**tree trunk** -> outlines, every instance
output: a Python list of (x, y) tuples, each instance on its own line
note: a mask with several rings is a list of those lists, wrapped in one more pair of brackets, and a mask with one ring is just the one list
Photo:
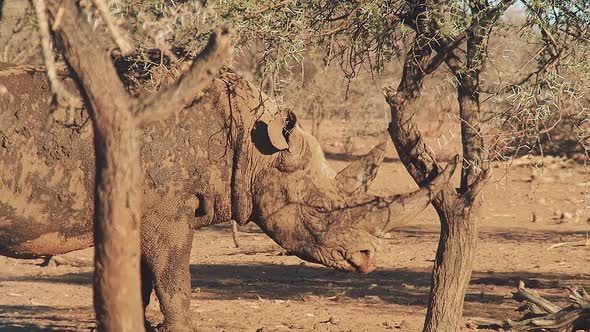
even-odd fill
[(471, 276), (473, 259), (475, 256), (478, 237), (478, 225), (477, 204), (465, 208), (459, 199), (454, 206), (439, 213), (441, 224), (441, 231), (432, 277), (432, 285), (423, 332), (450, 331), (459, 331), (462, 317), (464, 298)]
[[(443, 61), (457, 78), (463, 152), (463, 165), (459, 190), (448, 186), (433, 202), (441, 223), (441, 232), (432, 277), (432, 285), (423, 332), (453, 332), (458, 330), (462, 318), (464, 299), (470, 278), (477, 245), (480, 198), (479, 193), (487, 177), (487, 162), (484, 156), (484, 144), (480, 128), (479, 75), (487, 53), (487, 38), (490, 26), (511, 2), (505, 0), (493, 8), (484, 1), (470, 1), (473, 22), (464, 35), (451, 40), (439, 35), (436, 29), (436, 23), (430, 22), (428, 13), (436, 10), (435, 3), (428, 1), (417, 1), (414, 5), (413, 20), (410, 26), (417, 32), (412, 47), (406, 57), (402, 78), (397, 89), (385, 88), (386, 100), (390, 104), (392, 118), (388, 130), (402, 162), (418, 185), (423, 185), (439, 173), (440, 169), (431, 150), (423, 141), (415, 120), (413, 104), (419, 97), (425, 75), (435, 71)], [(464, 64), (454, 51), (465, 36), (467, 40), (467, 54)], [(438, 53), (431, 57), (432, 48)]]
[(140, 159), (139, 127), (162, 118), (188, 105), (211, 84), (212, 80), (217, 74), (225, 57), (230, 53), (229, 32), (225, 29), (218, 30), (211, 38), (207, 46), (196, 59), (188, 72), (172, 85), (155, 94), (141, 100), (134, 100), (127, 94), (113, 66), (109, 51), (114, 45), (106, 45), (99, 39), (75, 0), (48, 0), (48, 10), (54, 22), (60, 10), (61, 20), (55, 32), (63, 45), (62, 49), (69, 66), (76, 74), (76, 78), (93, 122), (96, 163), (95, 210), (94, 223), (95, 257), (94, 300), (98, 331), (144, 331), (143, 309), (140, 278), (140, 243), (139, 232), (142, 213), (142, 171)]
[[(452, 59), (447, 60), (448, 67), (453, 71), (458, 83), (457, 90), (463, 151), (463, 163), (459, 196), (449, 210), (450, 204), (435, 205), (441, 221), (441, 234), (436, 258), (433, 270), (432, 289), (423, 332), (456, 331), (462, 318), (464, 298), (470, 280), (478, 239), (479, 207), (481, 203), (479, 192), (479, 181), (486, 177), (488, 162), (484, 156), (484, 144), (481, 129), (479, 91), (479, 77), (487, 52), (487, 36), (485, 22), (480, 22), (474, 17), (475, 24), (467, 31), (467, 51), (466, 64), (463, 69), (458, 62)], [(486, 6), (482, 4), (480, 8), (471, 8), (476, 16)]]
[(142, 173), (137, 133), (128, 110), (121, 110), (113, 114), (114, 118), (104, 123), (95, 122), (96, 179), (94, 232), (95, 248), (94, 299), (98, 331), (144, 331), (143, 308), (140, 287), (140, 253), (139, 226), (141, 218), (142, 189)]
[(102, 331), (144, 331), (143, 307), (141, 299), (139, 225), (141, 218), (141, 202), (142, 198), (141, 185), (142, 174), (139, 147), (131, 105), (131, 101), (118, 77), (117, 73), (112, 65), (108, 48), (97, 41), (93, 31), (74, 1), (49, 1), (49, 11), (55, 16), (60, 5), (63, 12), (62, 20), (56, 32), (63, 44), (65, 58), (78, 76), (78, 82), (86, 98), (89, 112), (93, 121), (96, 162), (94, 233), (95, 249), (94, 299), (97, 323), (97, 330)]

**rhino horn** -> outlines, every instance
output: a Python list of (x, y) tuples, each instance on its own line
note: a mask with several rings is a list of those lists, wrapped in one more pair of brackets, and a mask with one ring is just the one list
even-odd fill
[(351, 163), (337, 174), (334, 179), (337, 186), (341, 191), (351, 195), (355, 195), (363, 192), (367, 192), (368, 188), (376, 176), (379, 167), (384, 158), (387, 141), (386, 140), (376, 146), (368, 153), (361, 158)]
[(365, 201), (366, 206), (371, 206), (367, 212), (367, 218), (361, 218), (362, 225), (357, 226), (377, 236), (381, 237), (395, 228), (405, 224), (412, 220), (422, 211), (436, 198), (449, 182), (455, 170), (458, 163), (459, 157), (455, 156), (438, 176), (428, 184), (413, 192), (404, 194), (385, 197), (372, 196), (371, 203)]

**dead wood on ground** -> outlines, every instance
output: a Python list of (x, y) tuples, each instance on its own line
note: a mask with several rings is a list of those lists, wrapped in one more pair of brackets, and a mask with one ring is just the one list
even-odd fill
[(504, 319), (506, 320), (473, 319), (473, 323), (479, 328), (516, 331), (586, 331), (590, 330), (590, 296), (585, 289), (574, 286), (565, 287), (570, 294), (569, 297), (571, 304), (565, 307), (561, 307), (542, 297), (536, 291), (526, 288), (523, 280), (519, 284), (517, 291), (513, 292), (512, 298), (524, 304), (515, 310), (525, 312), (523, 316), (520, 320)]

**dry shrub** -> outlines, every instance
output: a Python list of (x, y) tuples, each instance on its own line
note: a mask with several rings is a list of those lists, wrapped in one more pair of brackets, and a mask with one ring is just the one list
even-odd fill
[[(273, 2), (176, 1), (164, 0), (112, 0), (110, 9), (129, 33), (137, 52), (129, 57), (114, 56), (121, 76), (132, 93), (156, 91), (179, 76), (185, 67), (183, 63), (189, 61), (202, 48), (205, 38), (213, 27), (221, 23), (230, 24), (234, 30), (236, 50), (235, 65), (247, 78), (258, 83), (261, 89), (276, 99), (282, 107), (292, 108), (304, 119), (313, 122), (308, 129), (322, 140), (333, 137), (342, 142), (352, 142), (357, 136), (374, 136), (383, 131), (389, 119), (389, 109), (381, 93), (382, 85), (395, 84), (401, 75), (401, 69), (395, 54), (388, 54), (386, 59), (374, 53), (372, 58), (381, 60), (360, 65), (351, 76), (349, 69), (342, 70), (347, 64), (345, 58), (327, 63), (328, 53), (336, 50), (322, 48), (305, 42), (312, 29), (303, 9), (291, 14), (289, 28), (282, 26), (284, 16), (294, 8), (275, 8), (267, 6)], [(584, 151), (589, 131), (587, 127), (589, 69), (581, 67), (586, 61), (588, 51), (579, 46), (566, 62), (552, 64), (547, 70), (519, 85), (511, 86), (536, 68), (536, 60), (541, 44), (534, 29), (518, 29), (525, 20), (522, 12), (513, 8), (505, 17), (506, 26), (499, 27), (490, 40), (488, 64), (482, 76), (481, 112), (486, 124), (482, 132), (488, 144), (490, 158), (503, 159), (528, 153), (547, 153), (573, 157)], [(449, 126), (455, 126), (461, 120), (457, 118), (456, 88), (451, 74), (440, 71), (427, 79), (416, 107), (421, 131), (439, 142), (433, 146), (448, 144), (449, 139), (458, 140), (458, 136), (449, 137)], [(26, 13), (27, 1), (9, 1), (4, 4), (4, 18), (0, 23), (0, 45), (4, 45), (1, 61), (34, 64), (39, 58), (36, 49), (37, 38), (34, 23)], [(323, 135), (322, 129), (327, 121), (340, 121), (328, 135)], [(404, 55), (403, 37), (394, 49)], [(369, 29), (382, 29), (380, 21), (375, 19)], [(346, 49), (345, 39), (335, 41)], [(104, 28), (98, 19), (97, 28)]]

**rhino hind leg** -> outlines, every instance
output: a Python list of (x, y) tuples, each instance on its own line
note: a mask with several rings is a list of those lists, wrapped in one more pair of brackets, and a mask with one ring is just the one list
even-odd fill
[(153, 284), (160, 303), (160, 308), (164, 316), (164, 322), (158, 326), (158, 331), (192, 331), (189, 313), (191, 288), (191, 277), (189, 268), (190, 254), (194, 232), (187, 217), (180, 217), (166, 214), (165, 212), (175, 210), (154, 210), (148, 213), (142, 222), (142, 260), (144, 264), (142, 271), (142, 290), (144, 303), (147, 307)]

